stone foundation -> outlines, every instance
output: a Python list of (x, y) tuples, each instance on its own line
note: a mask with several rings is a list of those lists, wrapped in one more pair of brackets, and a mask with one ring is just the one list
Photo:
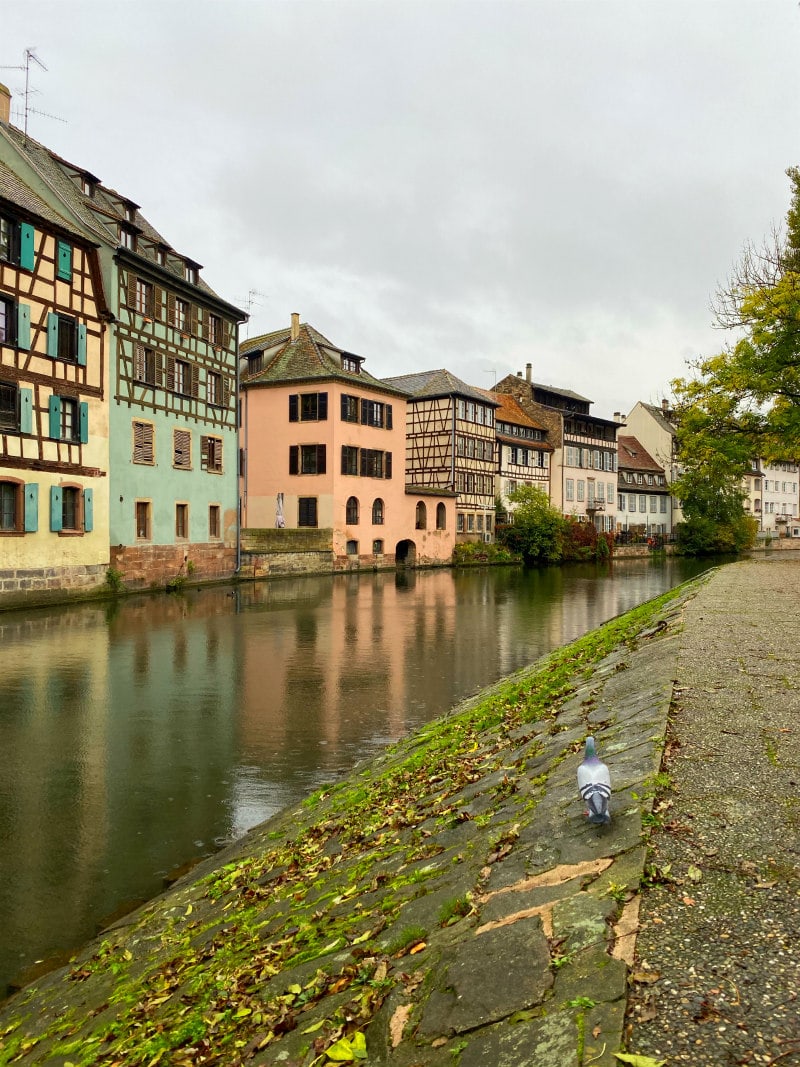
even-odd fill
[(0, 569), (0, 608), (5, 609), (34, 606), (77, 597), (94, 595), (105, 586), (108, 563), (90, 565), (56, 566), (38, 568)]
[(236, 552), (233, 546), (214, 543), (204, 544), (193, 543), (181, 545), (155, 545), (115, 546), (111, 548), (111, 569), (120, 572), (120, 582), (125, 589), (134, 590), (182, 584), (187, 581), (205, 582), (230, 580), (235, 576)]

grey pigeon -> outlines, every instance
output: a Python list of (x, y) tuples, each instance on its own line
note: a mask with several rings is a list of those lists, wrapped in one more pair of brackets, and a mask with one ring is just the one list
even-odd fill
[(586, 814), (591, 825), (604, 825), (610, 823), (609, 802), (611, 794), (610, 774), (607, 765), (597, 757), (594, 738), (590, 736), (586, 738), (584, 759), (578, 768), (577, 776), (579, 792), (587, 807)]

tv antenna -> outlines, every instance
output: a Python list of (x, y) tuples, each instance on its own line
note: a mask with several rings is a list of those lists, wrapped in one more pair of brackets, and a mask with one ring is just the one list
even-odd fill
[(245, 339), (249, 336), (250, 317), (253, 306), (261, 306), (261, 301), (255, 298), (260, 297), (266, 300), (267, 294), (252, 288), (248, 290), (247, 296), (242, 302), (244, 308), (247, 312), (248, 316), (248, 321), (246, 325)]
[(25, 61), (24, 65), (8, 66), (0, 66), (0, 69), (25, 71), (24, 108), (24, 123), (23, 130), (25, 139), (27, 142), (28, 130), (28, 114), (36, 114), (62, 122), (67, 122), (62, 118), (34, 108), (29, 104), (31, 95), (37, 95), (38, 91), (31, 88), (30, 81), (31, 64), (35, 63), (40, 69), (46, 72), (48, 69), (35, 53), (35, 48), (29, 47), (24, 51)]

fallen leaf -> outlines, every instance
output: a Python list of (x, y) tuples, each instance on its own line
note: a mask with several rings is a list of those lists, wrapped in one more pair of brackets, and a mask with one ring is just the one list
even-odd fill
[(597, 1039), (602, 1032), (601, 1026), (597, 1025), (592, 1030), (592, 1034), (593, 1038)]
[(414, 945), (409, 951), (410, 955), (416, 954), (424, 950), (427, 946), (426, 942), (422, 941)]
[(688, 896), (683, 896), (681, 899), (683, 903), (687, 906), (694, 906), (696, 902), (694, 899)]
[(644, 984), (652, 984), (658, 981), (661, 977), (661, 972), (655, 971), (639, 971), (633, 973), (631, 977), (634, 982)]
[(666, 1060), (656, 1060), (651, 1057), (625, 1053), (614, 1053), (613, 1055), (622, 1063), (630, 1065), (630, 1067), (664, 1067)]
[(702, 878), (702, 871), (697, 867), (693, 865), (690, 865), (687, 871), (688, 878), (694, 882), (699, 882)]

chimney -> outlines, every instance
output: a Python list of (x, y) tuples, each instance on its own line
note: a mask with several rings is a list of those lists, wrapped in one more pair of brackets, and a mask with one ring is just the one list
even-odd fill
[(532, 380), (532, 365), (530, 362), (526, 364), (526, 381), (530, 384)]
[(517, 372), (517, 377), (522, 378), (523, 374), (522, 370)]
[(10, 117), (11, 94), (6, 86), (0, 83), (0, 123), (9, 124)]
[(619, 424), (623, 423), (623, 417), (621, 412), (617, 411), (613, 413), (613, 420)]
[(661, 404), (662, 410), (666, 414), (669, 410), (669, 404), (667, 398), (662, 398)]
[(299, 339), (300, 329), (300, 318), (299, 313), (291, 313), (291, 332), (290, 336), (292, 341), (296, 341)]

